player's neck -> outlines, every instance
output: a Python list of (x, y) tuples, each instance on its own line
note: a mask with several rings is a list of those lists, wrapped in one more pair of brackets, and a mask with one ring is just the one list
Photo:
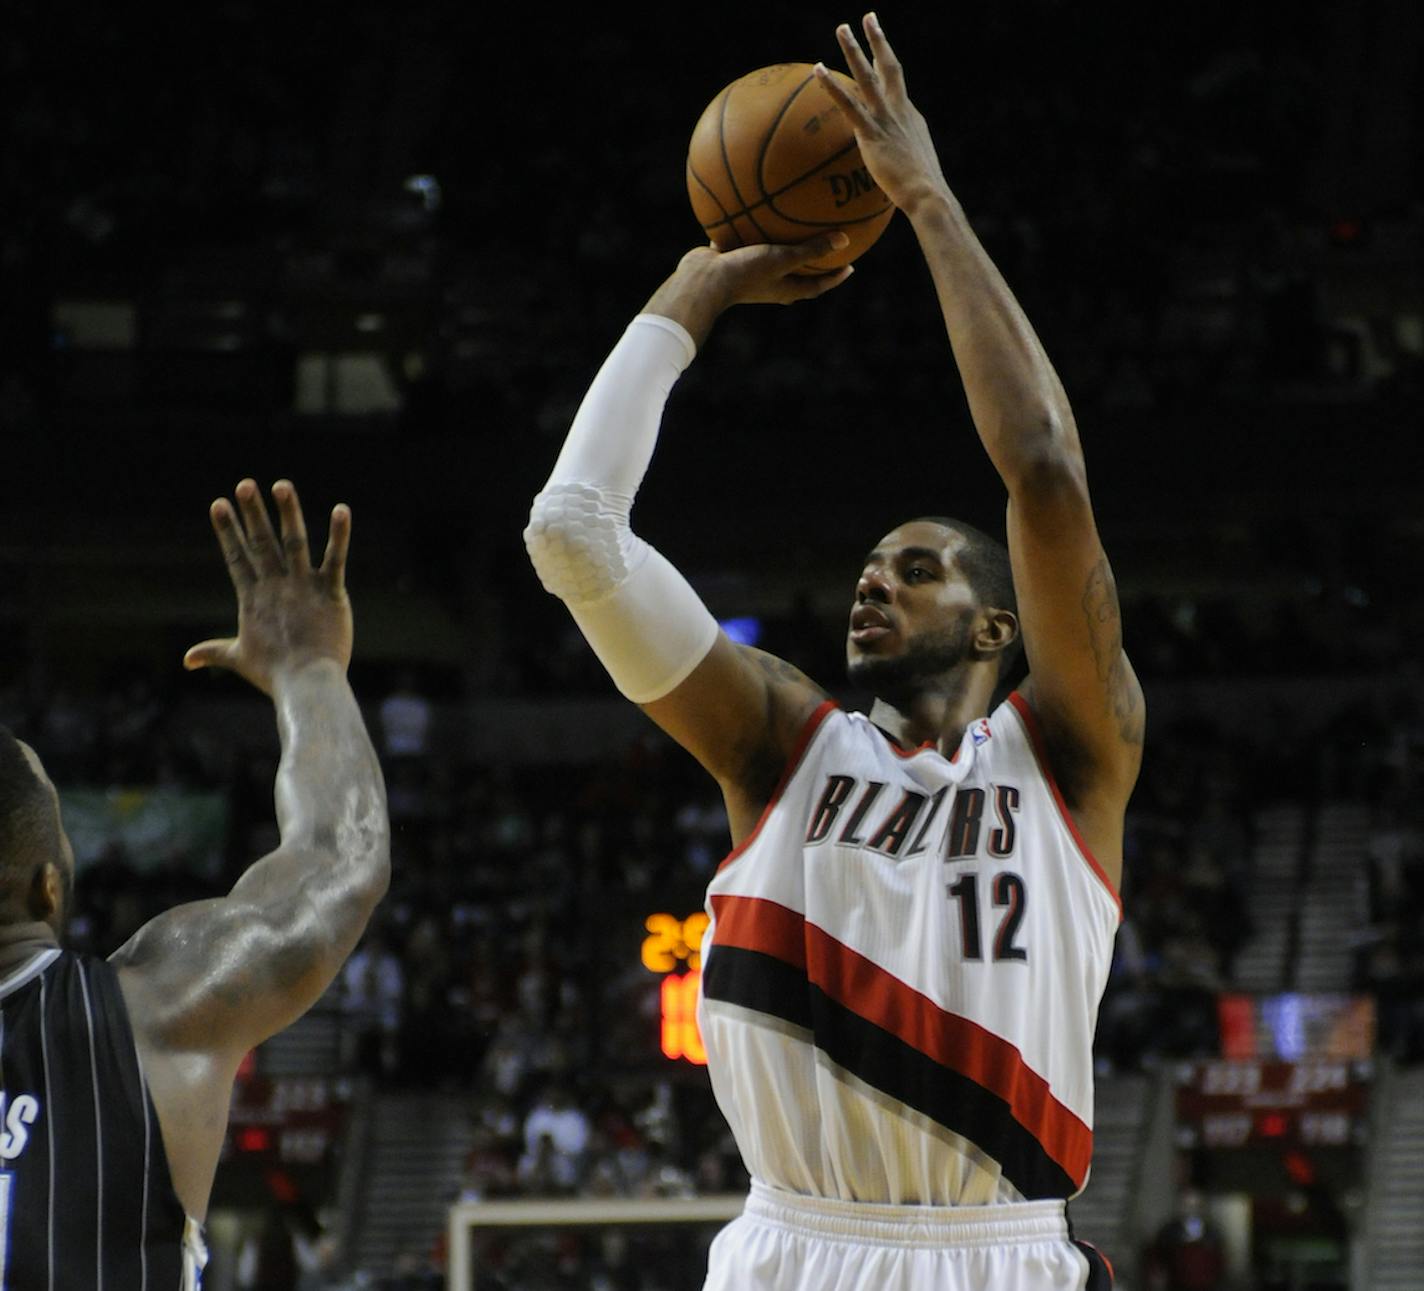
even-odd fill
[(37, 952), (59, 945), (52, 926), (43, 921), (26, 919), (22, 921), (0, 923), (0, 981)]
[(995, 683), (993, 675), (977, 671), (958, 672), (918, 691), (911, 697), (893, 702), (876, 697), (869, 715), (870, 720), (906, 748), (915, 748), (927, 742), (934, 744), (947, 755), (957, 748), (969, 723), (987, 714)]

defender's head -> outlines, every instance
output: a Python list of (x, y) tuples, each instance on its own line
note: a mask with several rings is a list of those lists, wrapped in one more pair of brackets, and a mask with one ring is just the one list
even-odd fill
[(0, 725), (0, 925), (40, 920), (49, 923), (59, 937), (71, 904), (75, 857), (61, 823), (58, 797), (35, 752)]
[(1016, 605), (1008, 552), (1003, 545), (970, 525), (944, 517), (925, 517), (906, 522), (885, 536), (867, 556), (856, 589), (847, 642), (849, 680), (893, 704), (904, 704), (954, 671), (976, 666), (992, 670), (995, 683), (1002, 682), (1014, 668), (1021, 652)]

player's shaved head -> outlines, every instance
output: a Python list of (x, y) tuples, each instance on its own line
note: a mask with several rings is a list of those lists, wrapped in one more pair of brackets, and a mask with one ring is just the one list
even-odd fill
[(28, 893), (38, 869), (47, 861), (64, 869), (64, 852), (58, 807), (53, 788), (44, 777), (36, 756), (5, 727), (0, 725), (0, 918), (18, 917), (26, 906)]

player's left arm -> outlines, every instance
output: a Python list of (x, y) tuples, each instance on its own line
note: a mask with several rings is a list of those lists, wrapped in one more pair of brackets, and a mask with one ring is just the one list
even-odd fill
[(272, 489), (281, 517), (280, 541), (253, 481), (243, 480), (235, 497), (246, 531), (226, 498), (213, 503), (210, 515), (239, 599), (239, 629), (236, 638), (207, 641), (188, 650), (185, 666), (232, 669), (273, 699), (282, 751), (275, 793), (280, 846), (248, 868), (226, 897), (181, 905), (152, 919), (112, 956), (164, 1138), (175, 1189), (189, 1214), (202, 1218), (219, 1153), (233, 1078), (245, 1052), (299, 1017), (319, 998), (357, 942), (389, 882), (389, 829), (382, 772), (346, 676), (352, 646), (352, 616), (343, 581), (351, 515), (343, 505), (333, 511), (327, 552), (320, 567), (312, 568), (302, 511), (291, 483), (282, 480)]
[(179, 906), (148, 923), (113, 957), (137, 1027), (159, 1047), (232, 1058), (294, 1021), (320, 996), (356, 943), (389, 881), (388, 824), (382, 771), (346, 677), (352, 646), (352, 616), (344, 581), (351, 515), (344, 505), (334, 509), (325, 559), (313, 569), (302, 510), (291, 482), (281, 480), (272, 488), (282, 522), (280, 539), (253, 480), (243, 480), (235, 493), (243, 524), (226, 498), (215, 501), (209, 514), (239, 599), (238, 636), (194, 645), (184, 658), (187, 668), (222, 667), (236, 672), (274, 700), (281, 751), (274, 798), (281, 845), (246, 871), (226, 897)]
[(837, 34), (858, 91), (852, 96), (826, 77), (822, 83), (852, 119), (866, 164), (881, 187), (909, 217), (931, 271), (978, 435), (1009, 492), (1008, 533), (1022, 633), (1031, 671), (1030, 694), (1062, 787), (1091, 845), (1096, 841), (1111, 872), (1120, 847), (1121, 816), (1140, 765), (1146, 713), (1142, 691), (1123, 649), (1120, 610), (1115, 584), (1095, 523), (1076, 423), (1061, 383), (1026, 316), (974, 233), (945, 179), (925, 119), (908, 98), (903, 71), (875, 18), (867, 17), (864, 28), (873, 63), (845, 25)]

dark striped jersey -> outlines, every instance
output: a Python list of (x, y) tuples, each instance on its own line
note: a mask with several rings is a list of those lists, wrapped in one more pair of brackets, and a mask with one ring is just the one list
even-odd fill
[(186, 1217), (172, 1184), (160, 1129), (142, 1071), (115, 970), (104, 960), (51, 948), (38, 952), (0, 982), (0, 1291), (196, 1291), (203, 1257), (198, 1226)]
[(968, 1206), (1072, 1198), (1086, 1183), (1092, 1147), (1093, 1031), (1121, 912), (1116, 893), (1079, 836), (1048, 769), (1031, 708), (1017, 693), (988, 717), (972, 722), (950, 759), (932, 747), (902, 750), (865, 717), (825, 706), (815, 714), (776, 794), (754, 831), (729, 857), (709, 885), (700, 1018), (714, 1090), (753, 1177), (787, 1191), (844, 1201)]

